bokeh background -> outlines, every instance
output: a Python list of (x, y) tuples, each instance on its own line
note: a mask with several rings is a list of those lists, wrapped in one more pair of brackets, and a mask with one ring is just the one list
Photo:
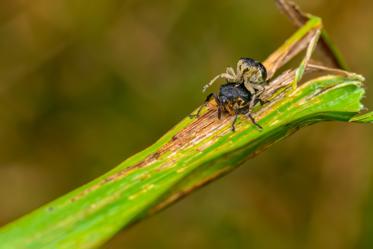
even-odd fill
[[(252, 0), (214, 1), (188, 0), (53, 0), (2, 0), (0, 4), (0, 225), (5, 224), (104, 173), (129, 156), (149, 145), (203, 101), (201, 86), (242, 56), (264, 59), (294, 31), (293, 26), (276, 8), (272, 0), (256, 1)], [(103, 248), (257, 248), (261, 249), (322, 248), (373, 248), (373, 129), (371, 125), (324, 123), (303, 129), (244, 165), (240, 169), (200, 190), (163, 212), (117, 235)], [(366, 76), (367, 97), (363, 102), (373, 110), (373, 33), (373, 2), (369, 0), (308, 0), (296, 1), (307, 11), (322, 16), (332, 38), (340, 49), (353, 70)]]

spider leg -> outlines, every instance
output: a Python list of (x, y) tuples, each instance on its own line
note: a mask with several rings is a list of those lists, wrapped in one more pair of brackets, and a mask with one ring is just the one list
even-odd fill
[(257, 100), (259, 100), (260, 103), (263, 103), (264, 101), (259, 99), (258, 97), (263, 93), (265, 89), (264, 86), (257, 84), (250, 84), (253, 89), (256, 90), (252, 96), (251, 99), (249, 106), (249, 110), (251, 110), (255, 105)]
[(246, 109), (235, 109), (235, 115), (231, 125), (231, 129), (234, 133), (235, 129), (235, 124), (238, 118), (238, 115), (241, 114), (245, 114), (258, 129), (261, 130), (263, 129), (262, 126), (261, 126), (256, 122), (254, 118), (251, 114), (250, 110)]
[(189, 117), (192, 118), (197, 117), (197, 119), (200, 115), (200, 113), (203, 107), (207, 106), (207, 105), (211, 99), (212, 98), (214, 98), (218, 105), (218, 117), (221, 110), (220, 111), (221, 107), (221, 104), (219, 100), (219, 97), (214, 93), (210, 93), (206, 98), (204, 103), (199, 107), (196, 114), (190, 114)]
[(246, 108), (241, 108), (240, 110), (240, 114), (243, 114), (247, 116), (245, 117), (248, 117), (255, 126), (260, 130), (264, 129), (262, 128), (263, 127), (259, 125), (255, 120), (251, 113), (251, 110), (250, 105)]
[(244, 84), (246, 89), (250, 92), (251, 96), (251, 100), (249, 106), (250, 111), (254, 106), (256, 102), (258, 96), (259, 96), (263, 93), (265, 89), (264, 86), (258, 84), (254, 84), (248, 81), (245, 81)]
[(238, 76), (237, 75), (232, 67), (227, 67), (226, 69), (226, 73), (232, 76), (232, 79), (228, 80), (228, 82), (238, 82), (239, 80)]
[(219, 121), (221, 118), (222, 109), (222, 105), (220, 101), (218, 104), (218, 115), (217, 113), (218, 116)]
[(255, 88), (254, 87), (252, 83), (248, 81), (245, 81), (244, 84), (245, 88), (249, 91), (252, 96), (256, 94)]
[(235, 115), (231, 125), (231, 131), (234, 132), (235, 130), (235, 124), (237, 120), (239, 114), (240, 114), (238, 110), (235, 110)]
[(252, 110), (256, 103), (257, 97), (257, 95), (255, 94), (253, 95), (252, 95), (249, 105), (249, 112)]
[(255, 84), (251, 83), (251, 86), (255, 89), (261, 92), (263, 92), (265, 88), (263, 85), (259, 84)]
[(252, 117), (250, 110), (246, 115), (256, 127), (260, 130), (264, 129), (263, 128), (263, 127), (258, 124), (255, 120), (253, 116)]
[(265, 100), (258, 98), (258, 101), (262, 107), (264, 104), (271, 102), (268, 100), (267, 100), (263, 99)]
[(209, 86), (210, 87), (217, 79), (221, 78), (226, 79), (228, 81), (233, 81), (231, 82), (235, 81), (235, 77), (227, 73), (222, 73), (220, 74), (215, 77), (207, 84), (203, 86), (203, 88), (202, 92), (205, 92)]
[(233, 68), (231, 67), (227, 67), (226, 69), (226, 73), (227, 73), (235, 77), (236, 77), (236, 74)]
[(242, 68), (243, 64), (244, 64), (244, 60), (240, 59), (237, 63), (237, 67), (236, 69), (237, 75), (242, 76), (242, 70), (243, 72)]

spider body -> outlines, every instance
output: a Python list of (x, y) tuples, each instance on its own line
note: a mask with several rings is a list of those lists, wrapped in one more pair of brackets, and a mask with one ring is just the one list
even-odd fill
[(266, 102), (260, 98), (260, 97), (264, 90), (263, 84), (266, 84), (267, 73), (265, 67), (259, 62), (253, 59), (247, 58), (242, 58), (238, 61), (236, 73), (232, 67), (226, 68), (226, 73), (219, 74), (203, 88), (203, 92), (219, 78), (226, 79), (227, 83), (220, 86), (219, 94), (212, 93), (208, 95), (205, 101), (205, 104), (199, 108), (196, 115), (190, 115), (198, 117), (203, 106), (204, 106), (209, 102), (211, 98), (214, 98), (218, 106), (218, 118), (221, 119), (221, 113), (224, 112), (235, 116), (232, 125), (232, 131), (235, 131), (235, 125), (238, 115), (243, 114), (247, 115), (250, 119), (258, 128), (262, 128), (254, 119), (251, 114), (251, 110), (258, 102), (262, 103)]
[(246, 108), (250, 102), (252, 94), (241, 84), (237, 85), (236, 83), (227, 83), (223, 85), (221, 85), (218, 97), (219, 102), (221, 105), (222, 111), (224, 111), (230, 114), (231, 115), (235, 115), (237, 110), (238, 111), (248, 108)]
[[(235, 131), (235, 124), (237, 120), (238, 115), (242, 114), (247, 115), (253, 123), (260, 129), (262, 128), (255, 120), (252, 116), (250, 112), (250, 106), (253, 100), (253, 95), (247, 90), (243, 83), (239, 84), (235, 83), (228, 83), (221, 85), (218, 95), (214, 93), (209, 94), (205, 100), (205, 104), (200, 107), (195, 115), (191, 115), (191, 117), (198, 117), (203, 106), (207, 105), (207, 104), (213, 97), (218, 107), (218, 117), (220, 120), (222, 112), (226, 112), (230, 115), (234, 115), (235, 116), (231, 126), (232, 131)], [(254, 105), (259, 102), (263, 102), (258, 98), (253, 101)]]

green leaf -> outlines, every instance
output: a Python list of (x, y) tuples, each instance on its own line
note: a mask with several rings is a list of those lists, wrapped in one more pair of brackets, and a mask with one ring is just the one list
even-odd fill
[(199, 187), (236, 168), (244, 161), (263, 151), (275, 142), (284, 138), (302, 127), (318, 122), (331, 120), (348, 121), (362, 109), (360, 101), (364, 93), (359, 80), (345, 76), (330, 75), (318, 78), (305, 83), (294, 91), (281, 95), (255, 113), (255, 118), (264, 129), (260, 131), (243, 116), (239, 117), (235, 133), (230, 130), (232, 116), (225, 116), (219, 121), (216, 116), (216, 108), (211, 105), (203, 111), (202, 117), (195, 119), (185, 118), (152, 146), (126, 160), (108, 173), (0, 229), (0, 248), (33, 248), (37, 249), (48, 248), (97, 248), (122, 229), (160, 210)]
[(350, 122), (365, 123), (373, 123), (373, 112), (370, 112), (365, 114), (359, 115), (357, 115), (350, 119)]

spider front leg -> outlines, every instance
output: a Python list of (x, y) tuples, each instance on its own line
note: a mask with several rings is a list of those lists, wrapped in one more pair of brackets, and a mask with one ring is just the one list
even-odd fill
[(203, 88), (202, 92), (205, 92), (207, 89), (209, 87), (218, 79), (220, 78), (225, 79), (229, 82), (235, 82), (237, 77), (233, 69), (234, 68), (228, 67), (225, 73), (222, 73), (213, 78), (209, 83), (203, 86)]
[(198, 118), (203, 107), (207, 106), (207, 105), (211, 99), (212, 98), (214, 98), (218, 106), (218, 116), (220, 120), (221, 112), (221, 106), (219, 98), (215, 93), (210, 93), (206, 98), (205, 102), (199, 107), (196, 114), (190, 114), (189, 117), (192, 118)]
[(240, 79), (242, 76), (243, 70), (242, 68), (244, 64), (244, 60), (242, 59), (241, 59), (237, 62), (236, 69), (237, 75), (237, 79)]
[(231, 67), (227, 67), (226, 69), (226, 73), (232, 76), (236, 79), (237, 79), (237, 76), (233, 68)]

